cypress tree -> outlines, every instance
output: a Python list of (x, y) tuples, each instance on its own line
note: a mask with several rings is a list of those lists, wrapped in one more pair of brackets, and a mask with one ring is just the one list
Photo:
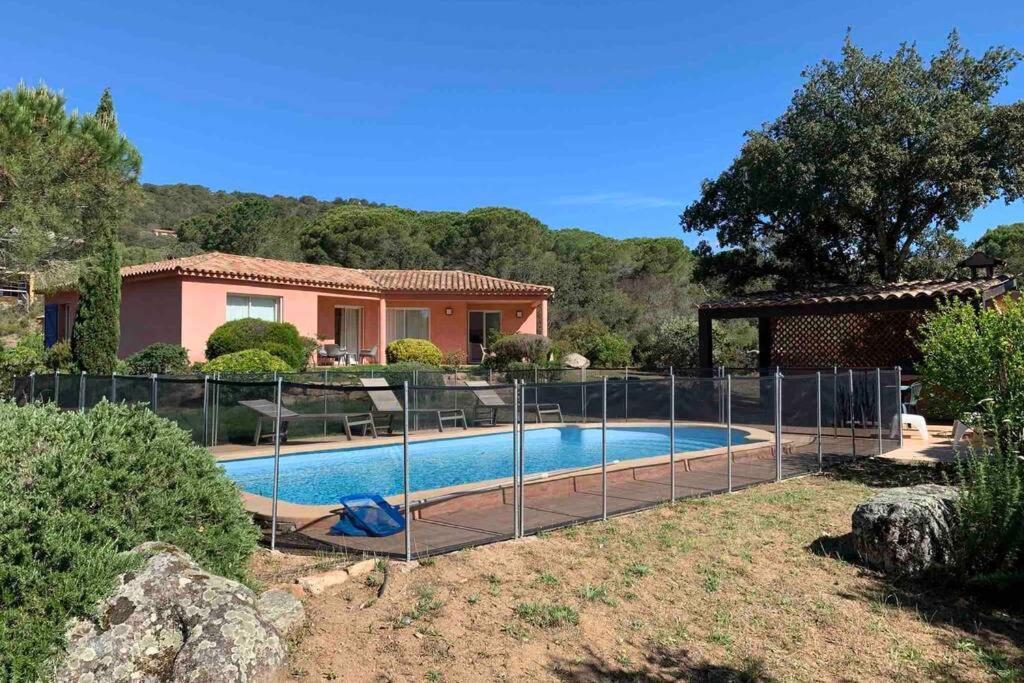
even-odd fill
[(111, 374), (115, 369), (119, 339), (119, 319), (121, 295), (121, 280), (120, 271), (121, 261), (120, 246), (109, 228), (104, 230), (97, 243), (97, 248), (80, 279), (78, 307), (71, 338), (72, 356), (79, 369), (91, 374)]

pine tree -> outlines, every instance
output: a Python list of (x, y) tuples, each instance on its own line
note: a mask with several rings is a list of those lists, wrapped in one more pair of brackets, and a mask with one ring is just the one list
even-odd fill
[(95, 114), (95, 118), (104, 126), (111, 129), (116, 129), (118, 124), (113, 102), (109, 87), (104, 89), (97, 107)]
[(119, 339), (119, 319), (121, 295), (121, 280), (120, 273), (121, 259), (120, 246), (111, 229), (105, 229), (97, 242), (96, 250), (80, 280), (78, 308), (71, 338), (72, 356), (79, 369), (90, 374), (111, 374), (115, 369)]

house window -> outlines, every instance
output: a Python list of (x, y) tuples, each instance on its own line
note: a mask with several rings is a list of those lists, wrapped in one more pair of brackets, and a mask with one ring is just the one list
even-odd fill
[(231, 321), (246, 318), (255, 318), (275, 322), (279, 320), (280, 308), (280, 299), (276, 297), (268, 297), (228, 294), (227, 299), (227, 320)]
[(413, 309), (387, 309), (387, 343), (404, 338), (414, 338), (429, 339), (429, 309)]

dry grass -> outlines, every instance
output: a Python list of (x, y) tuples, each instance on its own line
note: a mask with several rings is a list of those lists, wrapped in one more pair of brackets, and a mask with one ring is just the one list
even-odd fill
[(628, 680), (1015, 680), (1020, 674), (1022, 620), (944, 589), (894, 585), (844, 559), (837, 538), (849, 531), (851, 509), (871, 492), (862, 479), (877, 484), (880, 474), (862, 469), (843, 478), (805, 478), (725, 496), (684, 502), (609, 521), (561, 530), (532, 539), (477, 548), (442, 557), (407, 574), (395, 573), (386, 596), (373, 602), (374, 586), (354, 581), (306, 603), (312, 623), (292, 653), (289, 679), (309, 681)]

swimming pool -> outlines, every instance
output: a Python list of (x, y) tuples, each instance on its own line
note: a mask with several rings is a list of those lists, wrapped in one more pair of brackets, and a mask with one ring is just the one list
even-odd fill
[[(376, 445), (282, 456), (280, 460), (279, 499), (294, 503), (315, 505), (336, 503), (341, 496), (353, 493), (376, 493), (387, 496), (402, 492), (402, 446), (398, 445)], [(510, 432), (417, 441), (410, 444), (410, 491), (422, 491), (461, 484), (512, 477), (512, 438)], [(599, 465), (601, 460), (601, 429), (562, 426), (526, 430), (525, 469), (527, 475)], [(607, 457), (609, 462), (667, 455), (669, 450), (669, 429), (665, 427), (615, 427), (607, 429)], [(261, 457), (220, 463), (227, 475), (247, 492), (268, 497), (272, 495), (273, 475), (273, 457)], [(681, 453), (725, 446), (727, 429), (718, 427), (678, 426), (675, 435), (676, 452)], [(756, 442), (746, 430), (732, 429), (732, 443), (737, 445)]]

